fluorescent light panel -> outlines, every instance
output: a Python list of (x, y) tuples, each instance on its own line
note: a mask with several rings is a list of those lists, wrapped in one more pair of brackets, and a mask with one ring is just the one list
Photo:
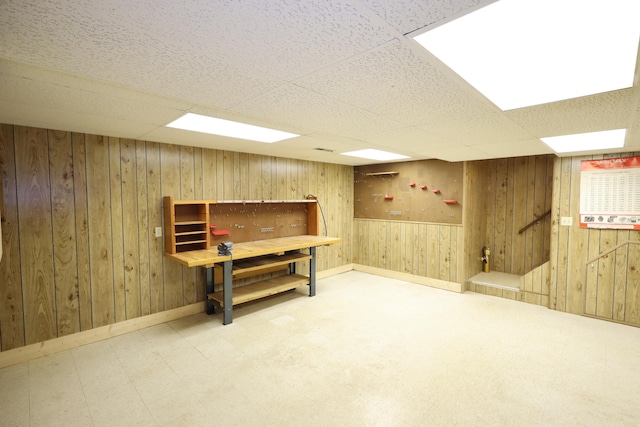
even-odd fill
[(384, 161), (405, 159), (409, 158), (408, 156), (397, 154), (379, 150), (373, 149), (363, 149), (363, 150), (341, 153), (341, 154), (349, 156), (357, 157), (374, 160), (380, 160)]
[(623, 147), (626, 134), (626, 129), (613, 130), (585, 133), (560, 136), (541, 138), (542, 141), (556, 152), (561, 153), (589, 151), (619, 148)]
[(500, 108), (507, 110), (632, 87), (640, 34), (640, 0), (501, 0), (415, 37), (416, 41), (437, 57)]
[(251, 140), (260, 142), (271, 143), (299, 136), (299, 135), (257, 126), (206, 116), (190, 113), (187, 114), (176, 120), (168, 124), (167, 127), (199, 132), (229, 137)]

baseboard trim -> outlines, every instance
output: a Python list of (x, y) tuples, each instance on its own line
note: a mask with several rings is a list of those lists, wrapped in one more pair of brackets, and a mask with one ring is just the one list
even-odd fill
[[(0, 368), (12, 365), (75, 348), (84, 345), (164, 323), (203, 312), (205, 307), (203, 301), (193, 304), (101, 327), (13, 349), (0, 352)], [(462, 293), (461, 284), (373, 267), (350, 263), (337, 267), (316, 272), (316, 276), (318, 280), (354, 270), (385, 277), (396, 279), (427, 286)]]
[(0, 352), (0, 368), (27, 361), (75, 348), (87, 344), (135, 331), (199, 313), (204, 312), (204, 302), (200, 302), (190, 305), (116, 323), (69, 335)]
[[(21, 347), (0, 352), (0, 368), (35, 359), (44, 356), (57, 353), (102, 340), (153, 326), (199, 313), (204, 312), (204, 302), (199, 302), (190, 305), (108, 325), (41, 342), (28, 345)], [(316, 279), (321, 279), (353, 270), (353, 264), (347, 264), (342, 266), (316, 272)]]
[(464, 293), (463, 284), (452, 282), (405, 273), (357, 264), (353, 264), (354, 270), (381, 276), (405, 281), (426, 286), (445, 290), (460, 293)]

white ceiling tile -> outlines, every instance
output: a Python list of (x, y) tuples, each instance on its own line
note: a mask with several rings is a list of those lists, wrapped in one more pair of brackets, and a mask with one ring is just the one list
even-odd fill
[(392, 1), (384, 0), (361, 0), (370, 8), (383, 19), (404, 35), (416, 30), (448, 19), (453, 16), (460, 16), (470, 10), (474, 10), (483, 5), (488, 4), (496, 0), (396, 0)]
[(307, 128), (315, 132), (340, 135), (350, 138), (358, 138), (387, 130), (401, 128), (401, 124), (374, 114), (340, 102), (312, 91), (293, 85), (285, 85), (260, 97), (253, 99), (235, 107), (230, 110), (247, 116), (261, 117), (268, 122), (281, 123), (287, 126)]
[(451, 117), (461, 117), (497, 111), (497, 109), (474, 93), (466, 91), (458, 78), (453, 77), (439, 66), (434, 66), (428, 62), (425, 55), (416, 54), (416, 49), (412, 48), (407, 41), (395, 40), (380, 47), (309, 75), (295, 81), (296, 85), (312, 90), (323, 95), (408, 125), (415, 125), (438, 121)]
[[(312, 150), (316, 144), (341, 152), (362, 148), (375, 148), (422, 158), (438, 157), (453, 161), (495, 157), (510, 153), (534, 154), (540, 147), (530, 142), (539, 137), (628, 127), (627, 148), (640, 146), (640, 95), (621, 91), (506, 112), (501, 111), (404, 33), (420, 33), (492, 2), (487, 0), (339, 0), (308, 2), (297, 0), (266, 2), (251, 0), (139, 0), (0, 0), (0, 122), (207, 147), (303, 159), (318, 158), (342, 164), (362, 164), (360, 159)], [(169, 130), (163, 125), (189, 111), (278, 129), (303, 135), (279, 146)]]
[(487, 143), (493, 143), (508, 142), (512, 144), (517, 141), (531, 139), (533, 135), (501, 113), (493, 113), (485, 115), (466, 117), (460, 119), (437, 122), (423, 128), (434, 134), (454, 140), (467, 145), (475, 145)]
[(484, 153), (488, 154), (490, 158), (500, 158), (525, 156), (547, 154), (554, 154), (554, 151), (541, 141), (537, 139), (522, 140), (515, 144), (512, 142), (506, 142), (486, 143), (475, 145), (471, 145), (471, 148), (476, 149)]
[(527, 129), (535, 136), (539, 138), (545, 137), (623, 128), (630, 126), (633, 119), (638, 120), (639, 116), (633, 117), (631, 113), (633, 102), (632, 89), (624, 89), (590, 96), (577, 98), (514, 110), (506, 111), (505, 116)]

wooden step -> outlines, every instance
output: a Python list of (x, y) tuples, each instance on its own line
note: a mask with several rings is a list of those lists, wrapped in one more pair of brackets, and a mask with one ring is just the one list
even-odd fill
[[(253, 283), (233, 289), (232, 304), (236, 305), (273, 295), (293, 289), (299, 286), (309, 284), (309, 277), (297, 274), (285, 275)], [(209, 300), (217, 301), (224, 308), (223, 295), (223, 291), (219, 291), (207, 295)]]

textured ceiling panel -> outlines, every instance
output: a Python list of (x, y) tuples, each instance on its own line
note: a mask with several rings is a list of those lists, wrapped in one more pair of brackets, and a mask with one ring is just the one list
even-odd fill
[(485, 153), (487, 153), (489, 158), (497, 158), (514, 157), (547, 154), (551, 154), (554, 152), (550, 148), (538, 139), (532, 139), (524, 140), (515, 145), (513, 142), (487, 143), (477, 146), (471, 144), (471, 148), (476, 148)]
[[(375, 148), (411, 155), (414, 159), (435, 158), (456, 161), (540, 153), (540, 137), (628, 127), (627, 150), (640, 147), (640, 99), (637, 70), (634, 88), (566, 101), (502, 112), (406, 34), (417, 34), (494, 2), (489, 0), (330, 0), (326, 1), (178, 0), (3, 0), (0, 7), (0, 122), (90, 133), (347, 164), (364, 164), (370, 161), (314, 150), (314, 145), (341, 152), (362, 148)], [(165, 124), (189, 111), (302, 134), (277, 146), (164, 128)]]
[(481, 6), (491, 3), (496, 0), (396, 0), (392, 1), (384, 0), (361, 0), (379, 16), (402, 34), (406, 34), (416, 30), (448, 19), (453, 16), (459, 16), (470, 10), (474, 10)]
[(135, 120), (131, 120), (84, 113), (85, 112), (71, 112), (50, 107), (35, 106), (31, 104), (9, 103), (2, 101), (0, 105), (0, 122), (18, 125), (39, 127), (49, 129), (69, 131), (126, 138), (141, 139), (143, 136), (157, 126)]
[(414, 125), (438, 121), (451, 117), (465, 117), (479, 112), (488, 113), (498, 109), (469, 90), (468, 94), (458, 80), (440, 67), (429, 64), (424, 55), (417, 55), (407, 42), (396, 40), (391, 43), (312, 74), (296, 81), (295, 84), (306, 88), (340, 101), (408, 125)]
[[(181, 103), (176, 103), (171, 107), (168, 102), (151, 96), (147, 97), (137, 94), (133, 95), (127, 91), (111, 87), (108, 93), (83, 88), (73, 87), (73, 80), (61, 78), (56, 82), (40, 80), (35, 81), (31, 79), (16, 75), (6, 75), (0, 67), (0, 78), (3, 82), (3, 89), (0, 93), (0, 101), (9, 105), (17, 103), (55, 110), (60, 112), (77, 113), (146, 124), (145, 128), (163, 125), (182, 115), (187, 106)], [(148, 123), (151, 119), (155, 123)], [(93, 88), (99, 87), (93, 84)]]
[(495, 113), (491, 114), (478, 116), (468, 116), (461, 119), (440, 122), (424, 127), (430, 132), (440, 136), (462, 141), (469, 145), (487, 144), (509, 141), (511, 142), (531, 139), (533, 135), (501, 113)]
[(633, 101), (631, 89), (625, 89), (595, 95), (508, 111), (504, 115), (528, 130), (537, 138), (620, 128), (626, 128), (629, 124)]
[(270, 122), (305, 128), (313, 132), (322, 132), (340, 135), (351, 138), (356, 138), (369, 135), (391, 129), (396, 129), (404, 126), (393, 121), (339, 102), (319, 94), (294, 85), (285, 85), (265, 95), (242, 104), (230, 110), (248, 116), (254, 116), (261, 117)]

